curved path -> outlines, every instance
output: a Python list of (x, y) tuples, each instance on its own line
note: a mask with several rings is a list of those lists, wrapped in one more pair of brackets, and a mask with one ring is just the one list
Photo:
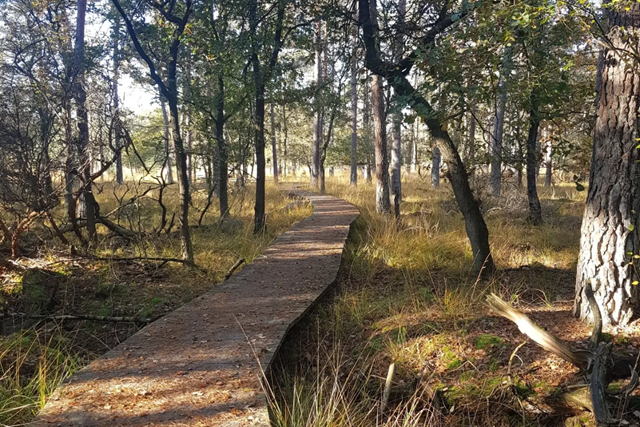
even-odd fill
[(288, 330), (335, 280), (350, 225), (359, 214), (356, 208), (342, 200), (333, 197), (295, 191), (314, 205), (314, 214), (297, 223), (273, 242), (260, 257), (226, 282), (143, 329), (71, 377), (69, 383), (57, 390), (31, 426), (238, 426), (269, 426), (266, 400), (260, 384), (261, 366), (267, 368)]

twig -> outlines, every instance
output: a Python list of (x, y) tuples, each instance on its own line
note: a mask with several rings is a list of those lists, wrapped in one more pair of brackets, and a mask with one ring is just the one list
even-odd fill
[(380, 408), (380, 412), (383, 413), (385, 410), (389, 400), (392, 382), (395, 370), (395, 363), (391, 363), (389, 366), (384, 389)]
[(516, 354), (520, 348), (524, 346), (527, 342), (528, 341), (524, 341), (515, 348), (511, 355), (509, 359), (507, 374), (508, 375), (510, 376), (511, 374), (511, 370), (513, 358), (517, 355)]
[(240, 267), (245, 261), (245, 259), (243, 258), (239, 258), (234, 264), (225, 275), (224, 280), (225, 281), (226, 281), (232, 276), (236, 269)]

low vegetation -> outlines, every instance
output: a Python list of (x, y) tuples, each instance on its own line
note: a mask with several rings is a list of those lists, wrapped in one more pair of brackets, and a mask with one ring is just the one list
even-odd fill
[[(495, 292), (524, 311), (549, 331), (578, 347), (586, 347), (590, 328), (572, 317), (571, 310), (584, 193), (575, 191), (575, 185), (562, 185), (540, 190), (545, 224), (537, 227), (528, 224), (526, 200), (513, 190), (499, 199), (481, 197), (499, 273), (489, 281), (481, 280), (470, 270), (470, 248), (463, 231), (461, 214), (456, 211), (450, 189), (432, 189), (429, 183), (413, 178), (404, 185), (403, 215), (399, 221), (375, 213), (373, 187), (361, 183), (356, 190), (341, 180), (330, 181), (326, 190), (357, 205), (362, 214), (353, 227), (335, 294), (314, 310), (288, 341), (283, 360), (274, 369), (273, 414), (279, 426), (303, 426), (524, 425), (578, 425), (591, 418), (559, 398), (568, 385), (581, 381), (574, 366), (540, 349), (517, 330), (516, 326), (490, 312), (483, 302), (488, 292)], [(630, 329), (617, 331), (613, 339), (624, 346), (638, 343), (640, 337)], [(395, 369), (385, 410), (381, 410), (384, 385), (392, 363)]]

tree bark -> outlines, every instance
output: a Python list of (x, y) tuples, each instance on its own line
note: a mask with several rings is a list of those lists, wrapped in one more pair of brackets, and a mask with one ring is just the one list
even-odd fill
[(92, 192), (91, 165), (91, 158), (89, 142), (89, 127), (88, 112), (86, 106), (86, 101), (84, 55), (84, 38), (87, 0), (77, 0), (77, 16), (75, 46), (76, 74), (75, 93), (77, 113), (78, 141), (80, 156), (80, 172), (84, 181), (82, 185), (82, 195), (86, 208), (87, 229), (89, 240), (94, 242), (97, 238), (96, 223), (96, 202)]
[(114, 129), (115, 134), (114, 136), (115, 148), (118, 150), (116, 154), (116, 183), (121, 186), (124, 182), (121, 143), (120, 109), (119, 100), (119, 84), (120, 62), (120, 20), (116, 17), (114, 21), (113, 32), (114, 41), (113, 42), (113, 77), (114, 93), (113, 97), (114, 119), (113, 118), (115, 124)]
[[(401, 179), (402, 155), (402, 135), (401, 131), (402, 119), (402, 113), (398, 107), (393, 117), (393, 137), (391, 151), (391, 191), (394, 209), (394, 214), (396, 218), (400, 218), (400, 206), (402, 198)], [(398, 12), (397, 33), (394, 42), (394, 60), (397, 61), (401, 60), (403, 54), (404, 32), (404, 22), (406, 11), (406, 0), (399, 0), (398, 5)]]
[(224, 112), (225, 89), (224, 80), (221, 74), (218, 77), (218, 89), (216, 107), (217, 112), (216, 127), (217, 157), (218, 181), (217, 180), (220, 215), (221, 219), (226, 217), (229, 211), (228, 200), (228, 158), (227, 147), (224, 135), (224, 125), (225, 121)]
[(545, 182), (544, 187), (550, 187), (552, 183), (552, 144), (550, 138), (546, 138), (545, 145), (546, 143), (545, 152)]
[(371, 98), (372, 96), (375, 140), (376, 188), (376, 212), (390, 214), (391, 212), (390, 200), (389, 193), (389, 179), (387, 149), (386, 119), (385, 114), (385, 103), (382, 85), (382, 77), (373, 74)]
[(502, 68), (499, 79), (498, 88), (498, 98), (496, 108), (496, 114), (494, 124), (494, 130), (491, 163), (491, 169), (490, 182), (493, 195), (496, 197), (500, 197), (501, 176), (503, 149), (504, 120), (507, 97), (507, 81), (509, 70), (509, 64), (511, 53), (511, 47), (506, 47), (504, 54)]
[(279, 172), (277, 152), (275, 121), (274, 105), (273, 102), (270, 105), (271, 143), (272, 141), (272, 153), (273, 169), (274, 181), (277, 183), (279, 179)]
[(278, 2), (274, 34), (268, 64), (263, 68), (258, 54), (259, 48), (257, 37), (259, 21), (257, 0), (250, 0), (248, 4), (249, 22), (251, 37), (251, 62), (254, 81), (255, 98), (254, 123), (255, 127), (254, 138), (257, 171), (256, 172), (256, 196), (254, 208), (254, 233), (262, 232), (265, 227), (265, 135), (264, 129), (265, 109), (265, 84), (277, 62), (282, 45), (283, 22), (286, 3), (282, 0)]
[(322, 62), (322, 22), (318, 20), (316, 27), (315, 38), (316, 84), (316, 90), (314, 102), (315, 104), (315, 109), (313, 125), (313, 137), (311, 179), (311, 186), (315, 188), (319, 187), (320, 161), (320, 148), (323, 138), (323, 130), (321, 90), (323, 77)]
[(357, 186), (357, 175), (358, 160), (357, 151), (358, 147), (357, 134), (358, 127), (357, 126), (358, 106), (357, 83), (357, 26), (354, 24), (353, 28), (351, 60), (350, 92), (351, 98), (351, 135), (350, 158), (350, 185), (354, 187)]
[(469, 125), (468, 146), (467, 155), (464, 163), (466, 168), (472, 168), (469, 170), (474, 171), (475, 155), (475, 141), (476, 127), (475, 110), (475, 106), (472, 106), (470, 110), (469, 117)]
[(599, 62), (598, 75), (597, 117), (595, 125), (588, 194), (581, 232), (581, 247), (577, 271), (574, 314), (582, 319), (587, 319), (593, 316), (584, 290), (591, 284), (604, 324), (627, 325), (638, 313), (638, 277), (637, 270), (631, 262), (634, 256), (640, 254), (639, 226), (640, 196), (639, 166), (640, 154), (637, 148), (640, 105), (640, 74), (637, 67), (637, 59), (628, 52), (637, 52), (640, 45), (640, 2), (624, 3), (630, 8), (626, 12), (619, 6), (606, 9), (609, 27), (607, 40), (612, 44), (602, 51), (603, 60)]
[(437, 146), (433, 148), (432, 155), (432, 160), (431, 181), (433, 188), (438, 188), (440, 183), (440, 175), (441, 155), (440, 150)]
[(538, 94), (538, 89), (534, 88), (531, 92), (530, 97), (529, 126), (529, 131), (527, 141), (527, 154), (526, 163), (527, 185), (527, 192), (529, 208), (529, 218), (533, 225), (540, 225), (542, 222), (542, 214), (540, 202), (537, 191), (537, 165), (538, 161), (537, 150), (538, 133), (540, 124), (540, 118)]
[(161, 109), (163, 118), (164, 132), (163, 130), (164, 142), (164, 154), (165, 158), (164, 169), (164, 178), (169, 185), (174, 183), (172, 168), (172, 164), (170, 151), (170, 147), (171, 131), (169, 118), (166, 107), (166, 104), (161, 94), (160, 99)]

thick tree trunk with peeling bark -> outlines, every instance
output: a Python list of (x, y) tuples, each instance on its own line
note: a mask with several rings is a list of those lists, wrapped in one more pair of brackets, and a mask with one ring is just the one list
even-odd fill
[(627, 52), (636, 51), (640, 45), (640, 3), (631, 2), (629, 11), (608, 10), (609, 26), (608, 40), (614, 45), (603, 52), (603, 60), (599, 64), (597, 118), (595, 127), (589, 187), (581, 234), (581, 247), (577, 272), (574, 314), (583, 319), (591, 318), (591, 311), (585, 295), (585, 289), (591, 282), (605, 324), (625, 325), (638, 315), (638, 287), (633, 283), (639, 279), (634, 266), (630, 262), (633, 256), (640, 254), (639, 226), (640, 202), (640, 153), (638, 149), (640, 100), (640, 74), (637, 61)]

